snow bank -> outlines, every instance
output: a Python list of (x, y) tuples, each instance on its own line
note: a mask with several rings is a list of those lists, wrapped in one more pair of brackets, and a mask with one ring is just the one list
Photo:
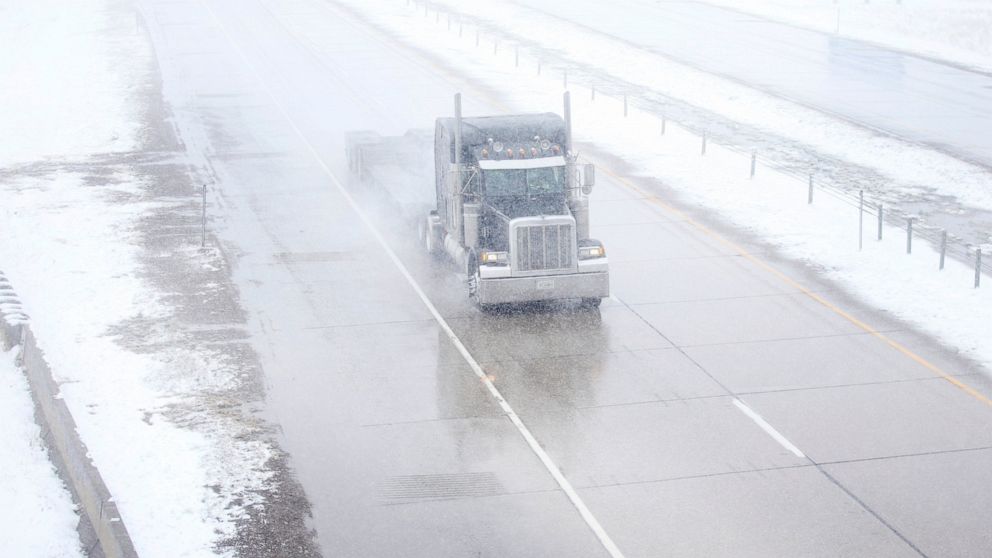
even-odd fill
[(14, 363), (15, 350), (0, 354), (0, 429), (0, 492), (3, 496), (3, 504), (0, 508), (0, 526), (2, 526), (4, 555), (38, 558), (71, 558), (84, 556), (75, 530), (78, 519), (70, 494), (57, 475), (40, 438), (40, 430), (34, 419), (34, 408), (26, 379)]

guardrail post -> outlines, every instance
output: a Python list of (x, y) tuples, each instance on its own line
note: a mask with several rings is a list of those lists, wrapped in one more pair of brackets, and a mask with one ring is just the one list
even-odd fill
[(705, 155), (706, 153), (707, 141), (707, 137), (704, 133), (702, 136), (701, 145), (701, 155)]
[(907, 223), (907, 254), (911, 254), (912, 248), (912, 239), (913, 225), (914, 217), (909, 217)]
[(947, 233), (946, 229), (942, 231), (941, 237), (940, 252), (939, 266), (939, 270), (943, 270), (945, 266), (945, 259), (947, 244)]
[(859, 251), (863, 251), (863, 228), (864, 206), (864, 194), (863, 189), (859, 191)]
[(883, 204), (879, 203), (878, 206), (878, 223), (877, 240), (881, 241), (883, 237)]
[(813, 202), (814, 184), (814, 180), (812, 172), (808, 178), (808, 204), (812, 204)]
[(752, 152), (751, 156), (750, 171), (750, 178), (754, 179), (756, 168), (756, 153)]
[(628, 97), (625, 93), (623, 96), (623, 111), (624, 117), (628, 117)]

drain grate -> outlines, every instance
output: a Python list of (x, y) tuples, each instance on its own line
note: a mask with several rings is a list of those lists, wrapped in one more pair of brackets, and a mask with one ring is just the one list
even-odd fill
[(493, 472), (471, 472), (467, 473), (416, 475), (407, 475), (391, 477), (385, 480), (381, 485), (378, 492), (380, 503), (384, 505), (398, 504), (429, 500), (450, 499), (491, 496), (505, 493), (504, 489)]

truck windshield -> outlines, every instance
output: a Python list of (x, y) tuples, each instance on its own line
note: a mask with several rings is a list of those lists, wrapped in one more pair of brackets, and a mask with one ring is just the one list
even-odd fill
[(564, 167), (547, 167), (534, 169), (520, 169), (488, 170), (484, 171), (486, 195), (494, 197), (521, 196), (533, 196), (559, 194), (564, 191)]

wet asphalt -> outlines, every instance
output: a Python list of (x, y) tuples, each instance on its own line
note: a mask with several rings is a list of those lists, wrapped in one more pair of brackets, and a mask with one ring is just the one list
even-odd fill
[[(779, 258), (758, 242), (697, 213), (674, 210), (644, 191), (665, 191), (659, 185), (602, 172), (592, 200), (593, 233), (608, 246), (614, 297), (592, 312), (565, 304), (484, 315), (467, 303), (464, 283), (451, 266), (428, 258), (414, 240), (416, 203), (397, 207), (385, 192), (356, 183), (343, 167), (343, 133), (358, 128), (398, 134), (448, 113), (452, 91), (463, 91), (468, 115), (493, 112), (484, 94), (413, 49), (392, 42), (330, 2), (140, 1), (156, 39), (167, 102), (185, 146), (211, 180), (219, 202), (212, 217), (231, 264), (265, 377), (265, 417), (279, 426), (281, 444), (313, 510), (313, 526), (325, 556), (606, 556), (600, 538), (443, 330), (372, 231), (379, 233), (600, 525), (625, 556), (954, 556), (992, 553), (992, 535), (985, 518), (992, 509), (992, 410), (988, 372), (951, 354), (897, 321), (859, 304), (810, 272)], [(971, 395), (938, 374), (975, 386)], [(347, 196), (369, 217), (364, 223)]]

